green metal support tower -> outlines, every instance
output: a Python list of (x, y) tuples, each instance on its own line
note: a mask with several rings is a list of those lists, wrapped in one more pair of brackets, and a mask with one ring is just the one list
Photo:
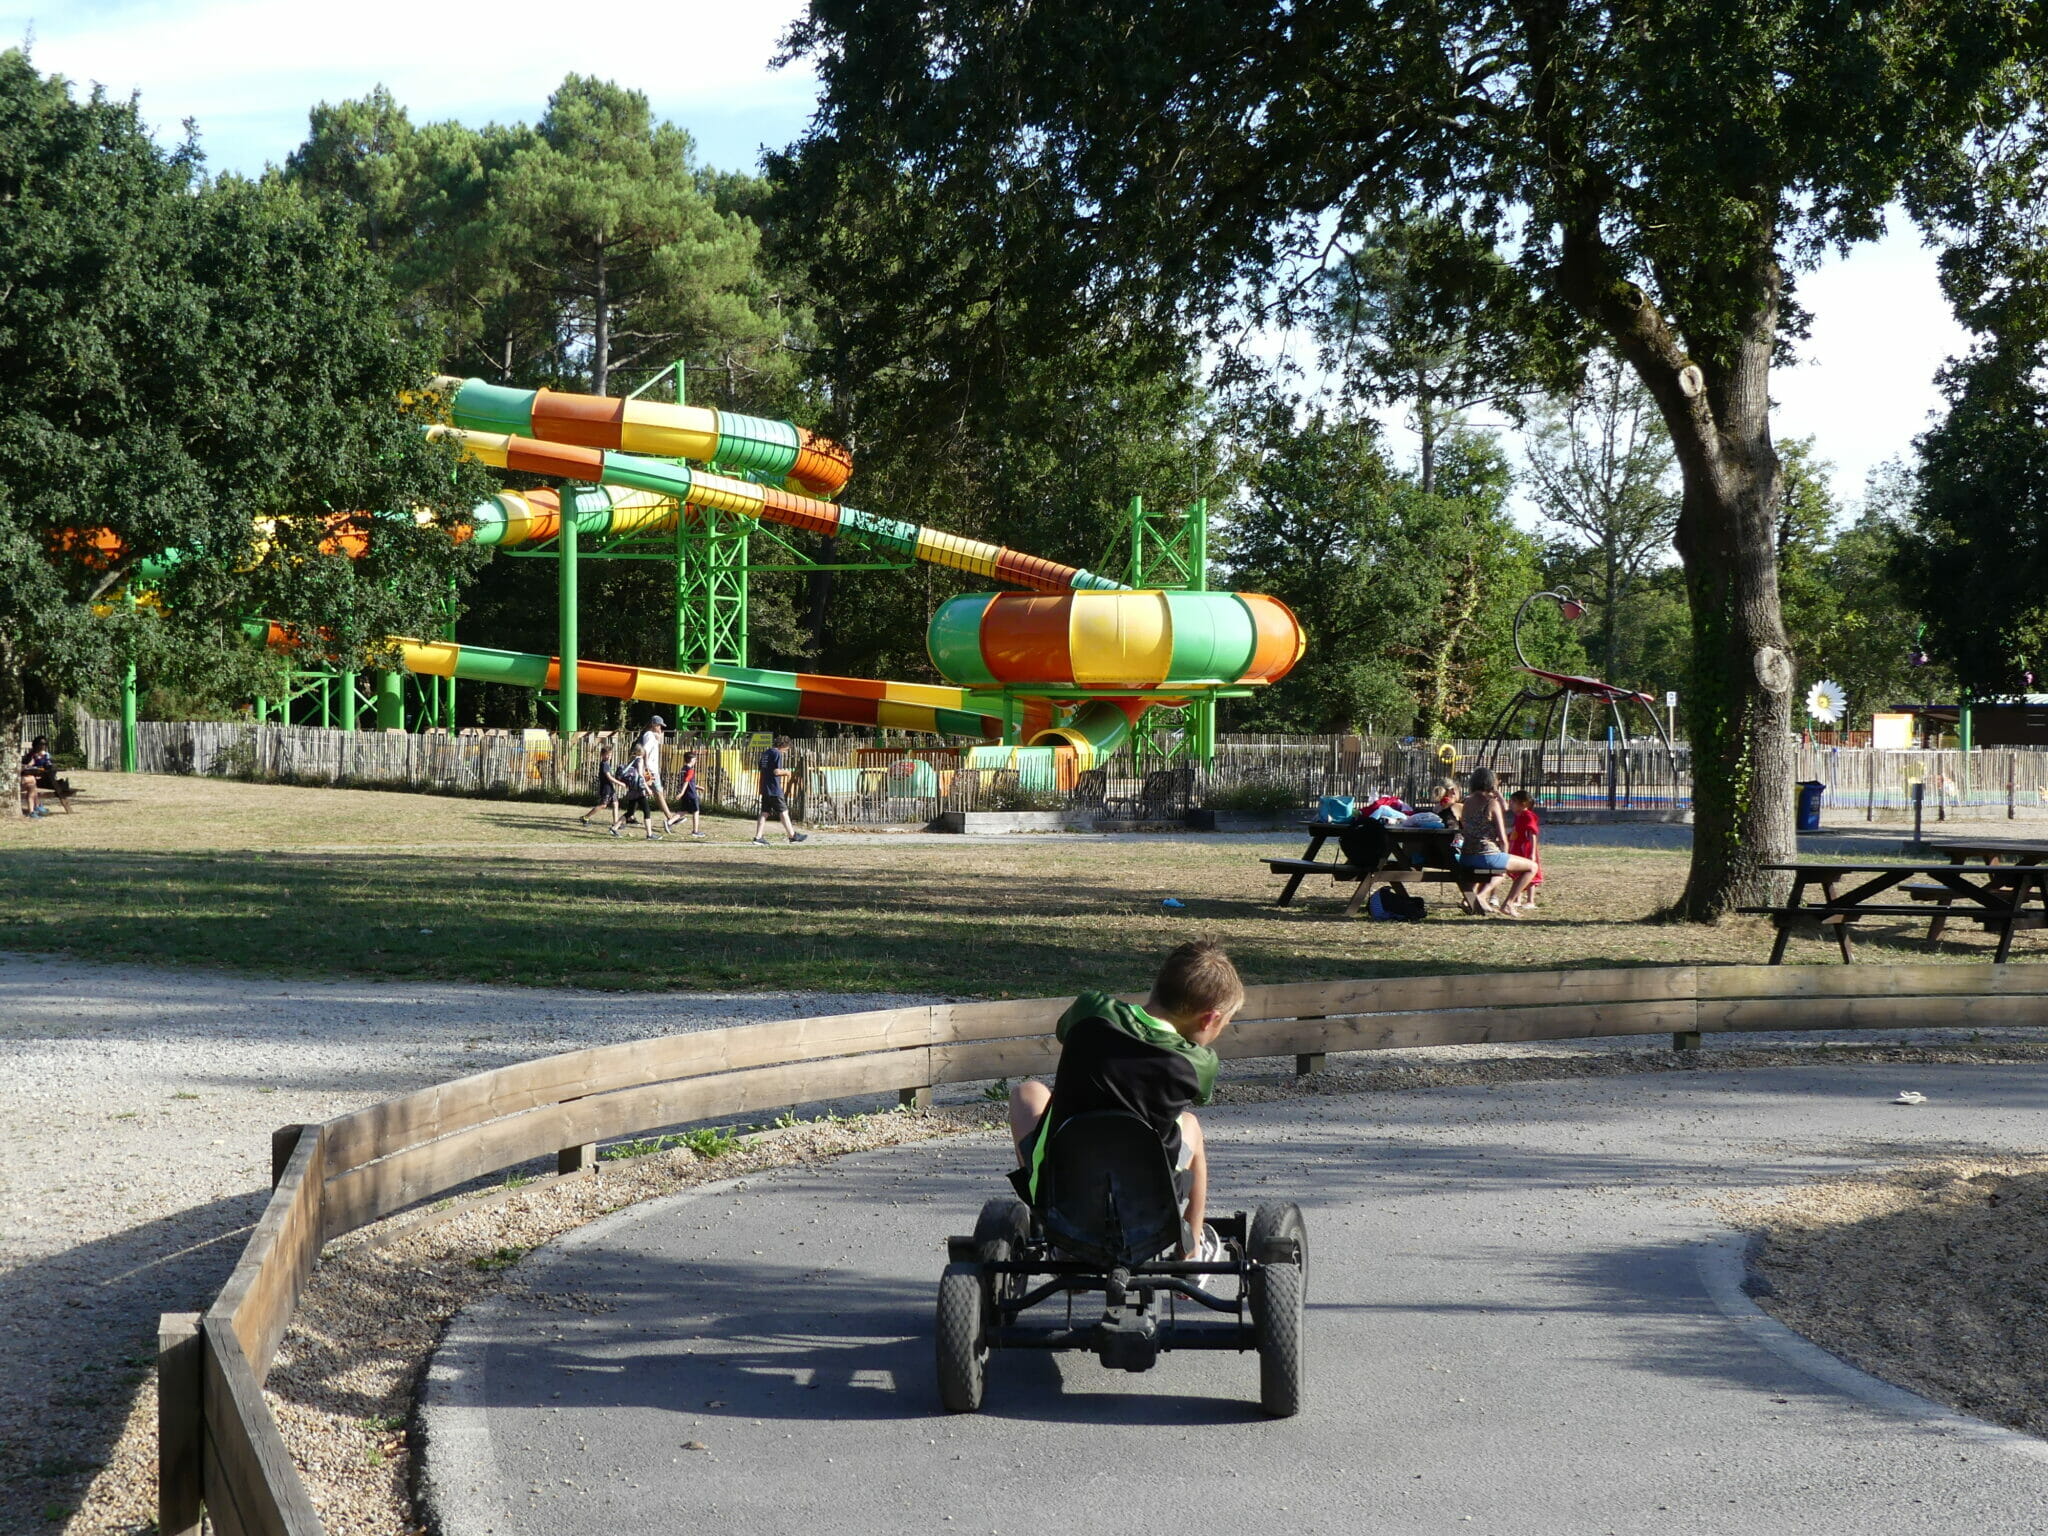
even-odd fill
[[(1132, 496), (1128, 523), (1130, 543), (1126, 579), (1133, 588), (1198, 591), (1208, 591), (1208, 502), (1202, 498), (1175, 512), (1147, 512), (1142, 496)], [(1204, 695), (1180, 711), (1149, 709), (1134, 726), (1132, 748), (1136, 755), (1191, 759), (1208, 768), (1216, 756), (1216, 700)]]
[[(674, 544), (674, 668), (690, 672), (710, 664), (747, 665), (749, 644), (748, 586), (753, 519), (701, 508), (697, 522), (678, 517)], [(743, 711), (678, 710), (677, 728), (706, 733), (745, 732), (749, 721)], [(686, 365), (679, 359), (672, 368), (676, 404), (686, 404)], [(661, 380), (660, 374), (635, 395)]]

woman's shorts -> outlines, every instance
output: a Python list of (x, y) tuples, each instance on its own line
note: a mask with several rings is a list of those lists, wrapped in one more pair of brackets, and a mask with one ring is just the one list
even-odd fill
[(1459, 861), (1465, 869), (1478, 872), (1502, 873), (1507, 870), (1509, 856), (1503, 852), (1462, 854)]

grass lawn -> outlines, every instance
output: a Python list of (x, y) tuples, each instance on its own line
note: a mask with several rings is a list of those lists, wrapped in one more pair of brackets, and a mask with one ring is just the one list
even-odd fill
[[(1301, 852), (1298, 836), (976, 841), (923, 835), (818, 833), (806, 846), (751, 846), (752, 823), (707, 817), (708, 844), (612, 839), (559, 806), (162, 777), (83, 774), (77, 812), (32, 822), (0, 817), (0, 867), (12, 898), (0, 923), (0, 947), (298, 975), (356, 975), (624, 989), (811, 989), (933, 992), (960, 996), (1049, 995), (1091, 984), (1141, 990), (1163, 950), (1196, 934), (1226, 943), (1250, 982), (1457, 971), (1764, 961), (1771, 930), (1754, 918), (1707, 927), (1645, 921), (1679, 892), (1687, 862), (1682, 852), (1613, 846), (1552, 847), (1543, 910), (1519, 922), (1467, 918), (1433, 886), (1429, 921), (1391, 925), (1341, 917), (1342, 888), (1315, 879), (1291, 909), (1272, 906), (1279, 884), (1258, 859)], [(1987, 959), (1992, 942), (1968, 924), (1932, 953), (1909, 926), (1871, 927), (1861, 943), (1872, 960)], [(1834, 964), (1833, 945), (1795, 937), (1791, 959)]]

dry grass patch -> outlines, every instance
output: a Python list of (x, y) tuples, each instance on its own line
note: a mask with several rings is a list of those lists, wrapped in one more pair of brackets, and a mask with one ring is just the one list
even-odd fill
[[(1688, 860), (1683, 851), (1605, 845), (1552, 847), (1544, 909), (1519, 923), (1466, 918), (1440, 897), (1425, 924), (1378, 924), (1341, 918), (1342, 887), (1312, 880), (1295, 908), (1273, 907), (1279, 884), (1259, 859), (1299, 853), (1300, 838), (1017, 839), (996, 843), (916, 835), (820, 833), (805, 846), (752, 847), (750, 821), (711, 819), (708, 844), (614, 840), (560, 806), (184, 779), (90, 775), (79, 812), (10, 828), (0, 858), (11, 888), (35, 896), (0, 916), (0, 946), (298, 975), (342, 974), (624, 989), (793, 988), (930, 991), (965, 996), (1058, 994), (1088, 983), (1141, 988), (1156, 954), (1194, 933), (1225, 942), (1251, 981), (1626, 964), (1757, 963), (1768, 953), (1769, 928), (1754, 919), (1707, 927), (1646, 922), (1679, 893)], [(1990, 944), (1968, 924), (1932, 953), (1905, 923), (1861, 940), (1869, 959), (1985, 958)], [(1794, 957), (1828, 964), (1831, 950), (1803, 942)]]

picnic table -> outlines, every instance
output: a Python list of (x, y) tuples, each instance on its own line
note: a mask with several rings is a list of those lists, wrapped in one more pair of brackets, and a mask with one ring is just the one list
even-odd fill
[[(1924, 845), (1929, 851), (1946, 855), (1952, 865), (1979, 863), (1990, 865), (2005, 863), (2026, 867), (2048, 862), (2048, 841), (2033, 841), (1987, 838), (1944, 838), (1927, 841)], [(1930, 942), (1938, 939), (1944, 931), (1952, 896), (1945, 893), (1921, 898), (1935, 901), (1939, 909), (1930, 924), (1928, 938)]]
[(1337, 882), (1356, 881), (1358, 886), (1345, 906), (1345, 916), (1355, 916), (1377, 884), (1455, 883), (1461, 891), (1469, 889), (1471, 882), (1463, 870), (1439, 867), (1414, 868), (1413, 855), (1422, 851), (1427, 862), (1434, 855), (1437, 863), (1448, 862), (1449, 845), (1455, 829), (1383, 827), (1389, 846), (1389, 856), (1375, 869), (1365, 870), (1341, 861), (1323, 862), (1317, 858), (1324, 844), (1353, 825), (1347, 822), (1308, 821), (1301, 824), (1310, 835), (1307, 847), (1300, 859), (1269, 858), (1264, 861), (1272, 872), (1289, 876), (1275, 905), (1289, 906), (1304, 879), (1313, 874), (1327, 875)]
[[(1966, 863), (1846, 864), (1800, 862), (1762, 866), (1792, 873), (1793, 883), (1787, 899), (1779, 905), (1740, 908), (1744, 912), (1771, 916), (1778, 930), (1768, 963), (1781, 964), (1794, 923), (1811, 920), (1834, 929), (1844, 964), (1853, 962), (1849, 927), (1864, 916), (1921, 916), (1926, 900), (1965, 904), (1964, 915), (2001, 935), (1993, 963), (2006, 962), (2015, 926), (2037, 926), (2048, 911), (2048, 865), (1972, 867)], [(1908, 902), (1880, 901), (1881, 896), (1901, 890)], [(1808, 899), (1815, 886), (1820, 894)], [(1854, 876), (1857, 882), (1842, 888)]]

